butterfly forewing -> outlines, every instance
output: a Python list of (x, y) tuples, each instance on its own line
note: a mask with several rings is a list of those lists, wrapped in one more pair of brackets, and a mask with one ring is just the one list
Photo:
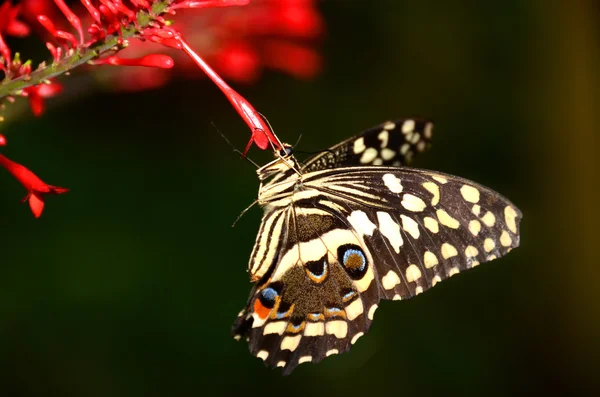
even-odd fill
[(303, 167), (303, 172), (308, 172), (354, 165), (364, 166), (371, 165), (381, 165), (398, 166), (410, 164), (415, 153), (423, 152), (429, 147), (432, 134), (433, 124), (427, 120), (417, 119), (400, 119), (402, 120), (389, 121), (368, 129), (356, 136), (348, 139), (334, 146), (328, 150), (308, 160)]

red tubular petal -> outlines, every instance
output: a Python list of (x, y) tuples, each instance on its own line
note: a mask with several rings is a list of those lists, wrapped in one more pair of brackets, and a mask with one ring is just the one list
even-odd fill
[(0, 134), (0, 146), (5, 146), (7, 142), (5, 136), (2, 134)]
[(4, 156), (0, 154), (0, 164), (9, 172), (24, 186), (26, 190), (31, 191), (35, 191), (43, 193), (46, 193), (50, 191), (49, 186), (45, 183), (31, 171), (22, 165), (14, 162), (10, 160)]
[(102, 25), (101, 15), (99, 11), (93, 5), (90, 0), (81, 0), (81, 2), (95, 21), (100, 25)]
[(39, 22), (51, 35), (56, 37), (57, 33), (57, 31), (52, 20), (45, 15), (39, 15), (38, 14), (37, 19)]
[(38, 88), (38, 94), (43, 98), (47, 98), (52, 97), (56, 95), (61, 92), (62, 92), (62, 88), (63, 88), (61, 84), (53, 82), (49, 83), (51, 84), (41, 84), (37, 86)]
[(181, 1), (169, 7), (174, 10), (177, 9), (205, 8), (212, 7), (244, 6), (249, 4), (251, 0), (195, 0), (197, 1), (192, 0), (188, 1)]
[(0, 35), (0, 55), (4, 58), (4, 62), (7, 66), (8, 67), (12, 63), (11, 58), (11, 53), (9, 48), (6, 44), (3, 38), (1, 32)]
[[(44, 105), (42, 96), (40, 95), (39, 94), (37, 89), (32, 89), (34, 90), (29, 90), (28, 95), (30, 106), (32, 110), (32, 112), (35, 116), (39, 116), (43, 113), (44, 109)], [(31, 87), (34, 88), (38, 88), (36, 87)]]
[(19, 21), (15, 20), (14, 20), (9, 23), (9, 24), (6, 29), (7, 34), (17, 37), (23, 37), (28, 36), (30, 32), (30, 28), (25, 24)]
[[(64, 2), (63, 0), (54, 0), (54, 2), (62, 12), (65, 16), (71, 25), (75, 28), (78, 33), (79, 37), (79, 43), (83, 45), (83, 39), (84, 39), (82, 27), (80, 19), (73, 12)], [(76, 47), (78, 44), (73, 45)]]
[(120, 58), (116, 56), (112, 56), (97, 60), (93, 61), (93, 65), (98, 65), (105, 64), (119, 66), (133, 66), (156, 67), (166, 69), (168, 69), (174, 66), (174, 60), (169, 56), (161, 54), (152, 54), (139, 58), (134, 58), (128, 59)]
[(181, 36), (178, 32), (175, 38), (180, 42), (182, 49), (208, 76), (222, 91), (236, 110), (252, 131), (252, 139), (257, 146), (263, 150), (269, 148), (269, 143), (277, 149), (281, 149), (282, 146), (279, 140), (269, 128), (263, 119), (247, 100), (240, 95), (229, 86), (189, 45)]
[(264, 61), (265, 65), (275, 69), (279, 69), (288, 73), (298, 78), (309, 79), (315, 77), (321, 67), (321, 60), (318, 54), (313, 50), (294, 44), (283, 42), (277, 42), (273, 41), (265, 45), (265, 57)]
[(45, 205), (43, 195), (34, 193), (29, 194), (29, 202), (30, 208), (33, 214), (36, 218), (40, 217), (43, 211)]

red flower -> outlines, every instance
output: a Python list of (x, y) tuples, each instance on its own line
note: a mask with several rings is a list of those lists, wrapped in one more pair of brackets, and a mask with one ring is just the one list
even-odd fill
[(23, 90), (23, 95), (28, 97), (29, 101), (32, 111), (35, 116), (39, 116), (44, 112), (44, 107), (43, 98), (47, 98), (52, 97), (56, 95), (62, 91), (62, 87), (59, 83), (51, 82), (48, 84), (40, 84), (33, 86), (27, 88)]
[(20, 5), (12, 6), (11, 1), (9, 0), (0, 6), (0, 33), (5, 33), (10, 36), (21, 37), (27, 36), (30, 31), (29, 27), (25, 24), (17, 19), (20, 9)]
[(22, 202), (29, 200), (29, 204), (33, 214), (36, 218), (40, 217), (44, 208), (44, 194), (61, 194), (66, 192), (70, 189), (49, 185), (44, 182), (32, 172), (22, 165), (12, 161), (0, 154), (0, 164), (5, 168), (24, 186), (28, 193), (23, 199)]

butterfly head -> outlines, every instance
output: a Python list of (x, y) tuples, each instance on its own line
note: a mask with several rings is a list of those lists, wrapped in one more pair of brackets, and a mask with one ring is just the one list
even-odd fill
[(286, 143), (282, 143), (280, 148), (274, 150), (275, 159), (257, 170), (258, 177), (262, 181), (271, 176), (285, 172), (290, 170), (299, 175), (300, 173), (300, 166), (293, 154), (293, 146)]

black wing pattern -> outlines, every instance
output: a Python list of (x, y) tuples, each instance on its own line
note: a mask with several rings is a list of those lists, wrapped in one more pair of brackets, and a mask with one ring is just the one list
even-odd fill
[(241, 311), (233, 328), (234, 338), (247, 338), (251, 353), (263, 359), (268, 366), (283, 367), (286, 375), (302, 362), (317, 362), (330, 355), (345, 352), (369, 329), (380, 299), (398, 300), (413, 297), (453, 275), (504, 255), (519, 244), (519, 224), (522, 214), (512, 203), (492, 190), (462, 178), (421, 169), (370, 166), (328, 169), (304, 174), (301, 185), (296, 186), (290, 202), (274, 204), (266, 211), (252, 258), (253, 263), (266, 263), (261, 276), (249, 299), (247, 307)]
[(415, 153), (422, 152), (429, 148), (433, 127), (432, 122), (422, 119), (402, 119), (393, 121), (384, 122), (338, 144), (326, 151), (307, 160), (303, 167), (303, 172), (308, 172), (355, 165), (363, 166), (372, 165), (379, 166), (383, 165), (390, 166), (405, 166), (410, 164)]

